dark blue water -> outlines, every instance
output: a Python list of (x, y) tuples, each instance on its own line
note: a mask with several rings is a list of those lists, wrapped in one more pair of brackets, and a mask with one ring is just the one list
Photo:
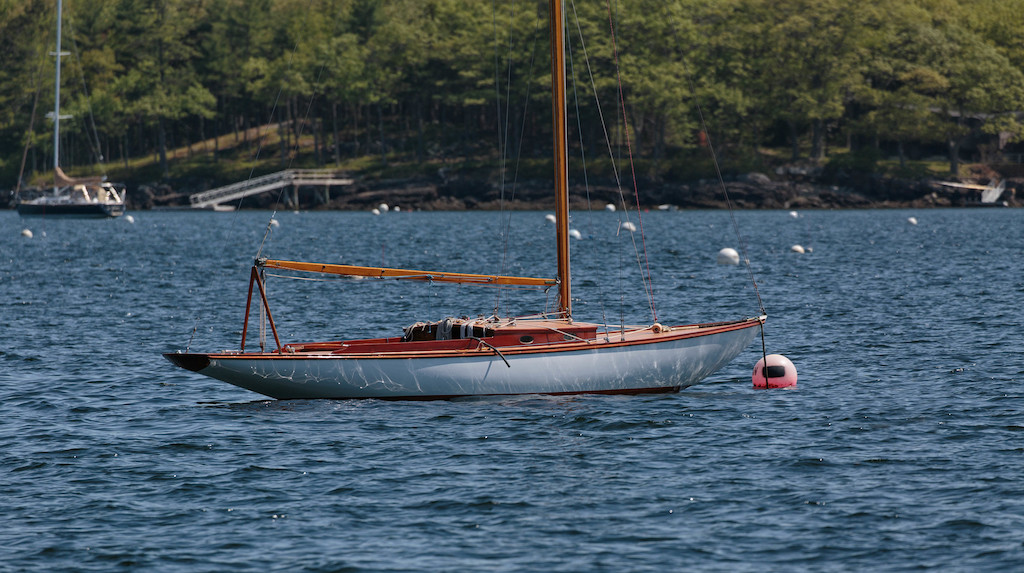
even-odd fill
[[(704, 384), (678, 394), (649, 397), (532, 397), (423, 403), (301, 401), (278, 402), (172, 367), (159, 354), (187, 347), (207, 350), (238, 347), (250, 263), (259, 248), (270, 213), (133, 213), (135, 221), (22, 220), (9, 211), (0, 217), (0, 571), (452, 571), (883, 570), (1004, 571), (1024, 568), (1024, 319), (1024, 211), (980, 210), (813, 212), (742, 212), (736, 214), (768, 316), (767, 351), (788, 355), (800, 371), (796, 390), (754, 391), (748, 376), (760, 354), (760, 341)], [(262, 253), (275, 258), (543, 276), (554, 275), (552, 229), (540, 213), (515, 213), (505, 251), (497, 213), (281, 213)], [(396, 334), (406, 324), (448, 315), (535, 312), (553, 303), (554, 295), (378, 281), (271, 281), (271, 304), (285, 341)], [(745, 268), (715, 265), (718, 249), (738, 245), (727, 212), (651, 212), (643, 218), (659, 322), (682, 323), (756, 315), (757, 301)], [(585, 237), (573, 244), (576, 315), (585, 320), (651, 322), (630, 240), (614, 236), (618, 213), (577, 214), (573, 224)], [(794, 243), (814, 249), (803, 256), (789, 252)]]

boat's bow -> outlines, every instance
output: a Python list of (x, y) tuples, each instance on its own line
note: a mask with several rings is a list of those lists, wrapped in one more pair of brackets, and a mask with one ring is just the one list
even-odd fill
[(210, 359), (208, 354), (198, 353), (182, 353), (167, 353), (163, 354), (164, 357), (178, 367), (195, 372), (200, 372), (210, 365)]

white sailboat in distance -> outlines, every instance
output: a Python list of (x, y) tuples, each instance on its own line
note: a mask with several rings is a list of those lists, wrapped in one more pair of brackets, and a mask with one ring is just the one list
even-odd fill
[(57, 1), (56, 31), (55, 106), (52, 115), (54, 134), (54, 155), (53, 159), (54, 177), (52, 193), (28, 200), (19, 199), (16, 204), (17, 211), (21, 217), (35, 217), (50, 216), (88, 218), (102, 218), (117, 217), (125, 214), (125, 188), (106, 181), (104, 177), (73, 178), (66, 175), (60, 166), (60, 120), (70, 117), (60, 115), (61, 58), (69, 53), (61, 52), (62, 20), (62, 0)]

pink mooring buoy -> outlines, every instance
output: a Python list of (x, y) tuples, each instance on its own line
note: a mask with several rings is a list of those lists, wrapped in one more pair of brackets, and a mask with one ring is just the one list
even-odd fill
[(792, 362), (784, 356), (779, 354), (771, 354), (758, 361), (754, 368), (752, 376), (753, 388), (758, 389), (765, 389), (795, 387), (797, 383), (797, 371)]

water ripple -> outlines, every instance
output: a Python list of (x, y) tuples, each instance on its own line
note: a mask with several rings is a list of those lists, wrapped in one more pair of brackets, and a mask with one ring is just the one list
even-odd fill
[[(172, 367), (158, 355), (176, 348), (237, 348), (252, 247), (261, 238), (268, 214), (139, 213), (136, 224), (47, 221), (45, 237), (0, 236), (0, 327), (6, 345), (0, 353), (0, 478), (6, 527), (0, 530), (0, 571), (418, 571), (915, 570), (1010, 571), (1024, 563), (1024, 446), (1018, 445), (1024, 356), (1015, 350), (1024, 228), (1013, 209), (917, 213), (919, 226), (906, 226), (907, 211), (809, 212), (794, 221), (784, 212), (738, 213), (768, 312), (767, 350), (788, 354), (801, 371), (799, 388), (765, 393), (750, 389), (750, 369), (761, 353), (754, 346), (701, 386), (667, 396), (486, 398), (422, 403), (370, 401), (271, 401)], [(276, 256), (367, 264), (443, 265), (466, 236), (487, 236), (494, 218), (485, 213), (431, 213), (372, 219), (360, 213), (283, 213), (270, 245)], [(658, 212), (645, 219), (651, 251), (669, 254), (653, 267), (660, 314), (682, 323), (752, 313), (751, 290), (744, 271), (714, 265), (714, 254), (730, 240), (727, 213)], [(400, 322), (494, 308), (494, 291), (367, 282), (324, 295), (319, 285), (273, 286), (271, 295), (295, 295), (282, 305), (281, 325), (289, 337), (374, 336)], [(597, 228), (573, 246), (582, 313), (642, 314), (646, 300), (620, 294), (618, 269), (604, 280), (595, 277), (615, 266), (583, 249), (587, 240), (605, 255), (627, 247), (614, 236), (614, 216), (595, 213)], [(516, 213), (523, 235), (508, 257), (519, 274), (550, 274), (542, 213)], [(458, 270), (486, 270), (497, 265), (482, 252), (463, 250)], [(788, 246), (814, 245), (813, 254), (791, 255)], [(0, 229), (20, 228), (10, 212)]]

